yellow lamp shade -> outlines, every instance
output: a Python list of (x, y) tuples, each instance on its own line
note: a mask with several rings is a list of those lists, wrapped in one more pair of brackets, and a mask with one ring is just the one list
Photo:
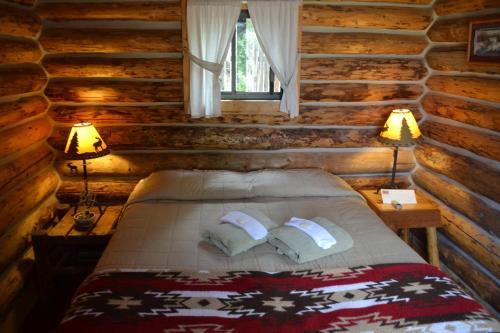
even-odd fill
[(379, 137), (380, 141), (390, 145), (403, 146), (409, 146), (418, 142), (421, 137), (421, 133), (417, 123), (411, 111), (407, 109), (396, 109), (393, 110), (380, 133)]
[(109, 154), (110, 152), (105, 142), (104, 142), (94, 126), (89, 123), (81, 123), (73, 125), (64, 152), (68, 159), (83, 160), (97, 158)]

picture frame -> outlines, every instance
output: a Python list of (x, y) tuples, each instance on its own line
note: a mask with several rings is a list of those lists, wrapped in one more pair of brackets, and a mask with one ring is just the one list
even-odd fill
[(470, 22), (469, 34), (468, 57), (469, 62), (500, 62), (500, 19), (490, 20), (474, 21)]

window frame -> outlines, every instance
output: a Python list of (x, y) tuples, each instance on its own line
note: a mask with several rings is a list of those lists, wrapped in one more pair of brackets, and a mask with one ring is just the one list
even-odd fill
[[(275, 75), (271, 67), (269, 73), (269, 92), (238, 92), (236, 89), (236, 44), (237, 32), (236, 29), (232, 39), (230, 51), (231, 57), (231, 92), (225, 91), (221, 91), (221, 96), (223, 100), (281, 100), (283, 92), (283, 90), (281, 87), (280, 92), (274, 92)], [(244, 22), (250, 17), (249, 13), (247, 9), (242, 9), (238, 18), (238, 22)]]

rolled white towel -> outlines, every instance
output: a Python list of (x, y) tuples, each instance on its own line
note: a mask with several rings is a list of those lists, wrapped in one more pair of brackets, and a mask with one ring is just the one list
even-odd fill
[(251, 216), (239, 211), (231, 211), (221, 218), (221, 222), (229, 223), (234, 225), (246, 231), (254, 240), (258, 240), (262, 239), (266, 237), (268, 233), (267, 229), (257, 220)]
[(284, 224), (298, 229), (310, 236), (319, 247), (325, 250), (329, 248), (337, 243), (336, 239), (324, 228), (320, 225), (310, 220), (294, 217)]

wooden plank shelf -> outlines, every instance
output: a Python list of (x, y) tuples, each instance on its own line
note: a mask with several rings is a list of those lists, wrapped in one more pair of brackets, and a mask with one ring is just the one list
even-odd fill
[(92, 210), (97, 216), (96, 222), (87, 230), (79, 230), (75, 228), (73, 217), (73, 211), (71, 210), (53, 227), (46, 231), (48, 237), (61, 237), (65, 238), (95, 236), (102, 236), (106, 237), (112, 235), (115, 225), (115, 223), (121, 211), (121, 206), (109, 206), (104, 208), (102, 215), (95, 206)]

